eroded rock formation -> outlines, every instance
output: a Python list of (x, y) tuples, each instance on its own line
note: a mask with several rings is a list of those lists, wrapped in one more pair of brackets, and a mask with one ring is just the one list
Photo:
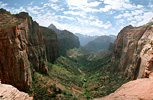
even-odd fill
[(29, 97), (29, 95), (27, 93), (21, 92), (16, 88), (10, 85), (5, 84), (1, 84), (0, 82), (0, 100), (33, 100), (33, 97)]
[(113, 93), (105, 97), (101, 98), (93, 99), (96, 100), (153, 100), (153, 80), (148, 78), (144, 79), (139, 79), (132, 81), (129, 82), (123, 85)]
[(52, 30), (48, 28), (44, 27), (40, 27), (41, 31), (41, 32), (43, 36), (44, 43), (46, 47), (46, 50), (47, 60), (51, 62), (54, 62), (56, 58), (60, 56), (60, 55), (57, 42), (57, 34)]
[(143, 77), (146, 64), (149, 58), (149, 53), (148, 48), (150, 48), (150, 42), (152, 38), (153, 40), (153, 22), (151, 21), (145, 25), (139, 27), (135, 27), (131, 26), (131, 25), (124, 28), (120, 31), (115, 42), (115, 49), (114, 54), (118, 57), (120, 57), (120, 63), (119, 68), (123, 71), (125, 76), (130, 79), (135, 79)]
[(150, 44), (150, 48), (148, 48), (149, 54), (149, 58), (146, 64), (146, 66), (144, 76), (145, 78), (149, 78), (149, 75), (153, 73), (153, 39), (152, 39)]
[(44, 73), (44, 74), (48, 74), (47, 58), (46, 55), (45, 47), (43, 39), (39, 25), (35, 22), (32, 19), (28, 14), (28, 13), (23, 12), (19, 14), (15, 15), (12, 15), (6, 11), (2, 9), (0, 11), (0, 23), (1, 21), (0, 28), (0, 78), (3, 84), (4, 83), (10, 84), (16, 87), (20, 90), (25, 90), (29, 88), (32, 84), (32, 79), (33, 73), (34, 71), (38, 71)]

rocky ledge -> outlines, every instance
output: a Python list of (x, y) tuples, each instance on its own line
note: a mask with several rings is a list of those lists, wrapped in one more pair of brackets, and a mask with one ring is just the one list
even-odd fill
[(96, 100), (153, 100), (153, 78), (147, 78), (143, 79), (139, 79), (132, 81), (129, 82), (123, 85), (113, 93), (105, 97), (101, 98), (93, 99)]
[(29, 97), (29, 95), (27, 93), (21, 92), (16, 88), (10, 85), (5, 84), (1, 84), (0, 82), (0, 100), (33, 100), (33, 97)]

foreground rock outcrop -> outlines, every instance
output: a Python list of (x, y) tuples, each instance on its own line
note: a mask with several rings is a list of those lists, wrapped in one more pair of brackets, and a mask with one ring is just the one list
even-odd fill
[(93, 99), (96, 100), (153, 100), (153, 79), (147, 78), (145, 79), (139, 79), (132, 81), (129, 82), (123, 85), (113, 93), (105, 97), (101, 98)]
[(150, 22), (142, 26), (138, 27), (134, 27), (130, 25), (122, 29), (118, 35), (116, 40), (115, 43), (115, 49), (114, 54), (115, 56), (120, 58), (120, 63), (119, 68), (123, 71), (125, 76), (130, 79), (135, 79), (144, 77), (144, 72), (146, 65), (147, 62), (149, 58), (149, 52), (150, 52), (149, 48), (151, 47), (150, 43), (153, 38), (153, 21), (151, 20)]
[(1, 84), (0, 82), (0, 100), (33, 100), (33, 97), (29, 97), (29, 95), (27, 93), (21, 92), (16, 88), (10, 85), (5, 84)]

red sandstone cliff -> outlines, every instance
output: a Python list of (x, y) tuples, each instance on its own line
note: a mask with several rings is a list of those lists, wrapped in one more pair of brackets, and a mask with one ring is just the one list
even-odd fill
[(124, 70), (124, 74), (127, 78), (134, 79), (143, 77), (144, 72), (147, 60), (149, 59), (149, 51), (148, 51), (150, 47), (150, 42), (152, 38), (153, 40), (153, 23), (151, 20), (148, 24), (138, 27), (128, 26), (122, 29), (119, 33), (115, 42), (115, 55), (119, 56), (120, 58), (120, 63), (119, 67), (123, 72)]
[[(48, 70), (46, 53), (46, 49), (44, 43), (43, 36), (42, 36), (40, 28), (38, 24), (32, 20), (32, 19), (28, 14), (28, 13), (23, 12), (19, 14), (13, 15), (3, 9), (0, 9), (0, 78), (3, 84), (4, 83), (10, 84), (16, 87), (20, 90), (25, 90), (29, 88), (32, 84), (32, 79), (33, 73), (34, 71), (38, 71), (44, 73), (44, 74), (48, 74)], [(55, 50), (51, 53), (56, 52)], [(57, 42), (55, 38), (55, 41)]]
[(41, 31), (41, 32), (43, 36), (44, 43), (46, 47), (46, 52), (47, 60), (51, 62), (54, 62), (56, 58), (60, 56), (60, 55), (57, 42), (57, 34), (52, 30), (48, 28), (44, 27), (40, 27)]

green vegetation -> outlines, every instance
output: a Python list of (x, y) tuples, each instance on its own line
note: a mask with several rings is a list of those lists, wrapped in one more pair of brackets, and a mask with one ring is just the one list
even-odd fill
[[(59, 35), (58, 36), (58, 43), (60, 44), (59, 48), (62, 56), (59, 57), (54, 63), (48, 62), (48, 74), (50, 75), (45, 75), (38, 72), (35, 72), (33, 76), (33, 80), (32, 87), (31, 86), (29, 90), (25, 91), (35, 98), (33, 99), (36, 100), (59, 100), (57, 99), (64, 100), (81, 100), (79, 99), (87, 100), (99, 97), (102, 97), (107, 95), (113, 92), (123, 84), (127, 82), (128, 82), (118, 68), (119, 62), (119, 58), (115, 57), (115, 62), (111, 62), (112, 52), (106, 50), (101, 53), (97, 54), (91, 54), (82, 48), (76, 48), (71, 50), (68, 49), (73, 48), (74, 48), (73, 44), (78, 44), (74, 47), (78, 47), (79, 45), (78, 39), (73, 34), (66, 31), (62, 31), (63, 33)], [(18, 25), (25, 20), (25, 18), (29, 17), (28, 13), (23, 12), (18, 14), (12, 15), (8, 12), (5, 10), (1, 9), (0, 12), (0, 27), (7, 28), (9, 28)], [(45, 57), (41, 57), (40, 62), (42, 61), (46, 61)], [(65, 37), (66, 36), (62, 34), (66, 34), (69, 33), (69, 35)], [(24, 60), (24, 55), (22, 56), (23, 60)], [(101, 43), (99, 40), (96, 42)], [(49, 37), (49, 34), (45, 36)], [(76, 42), (72, 40), (76, 40), (78, 42)], [(98, 47), (96, 51), (100, 49)], [(31, 62), (27, 61), (25, 62), (29, 63)], [(21, 27), (21, 29), (25, 29), (23, 28)], [(65, 51), (69, 50), (68, 52)], [(146, 53), (147, 51), (143, 52)]]
[[(23, 20), (25, 16), (25, 14), (24, 16), (23, 13), (17, 14), (13, 15), (15, 14), (12, 14), (4, 9), (1, 8), (0, 11), (0, 27), (7, 28), (8, 28), (18, 25), (22, 22), (23, 22)], [(20, 15), (22, 14), (22, 15), (22, 16), (18, 16)]]
[[(48, 73), (50, 74), (48, 76), (35, 72), (33, 79), (34, 80), (32, 88), (28, 90), (28, 93), (32, 95), (33, 96), (35, 100), (60, 100), (58, 99), (65, 100), (81, 100), (79, 99), (87, 100), (91, 99), (105, 96), (113, 92), (117, 89), (123, 84), (127, 82), (128, 82), (123, 75), (123, 73), (119, 71), (118, 66), (119, 62), (119, 58), (115, 58), (115, 62), (111, 62), (110, 60), (112, 54), (109, 52), (105, 52), (105, 55), (102, 56), (92, 55), (87, 52), (81, 50), (84, 50), (80, 48), (78, 49), (77, 50), (76, 48), (69, 51), (69, 57), (65, 57), (61, 56), (54, 62), (54, 64), (49, 62), (48, 65), (49, 69)], [(55, 91), (55, 89), (57, 89), (60, 91)]]

